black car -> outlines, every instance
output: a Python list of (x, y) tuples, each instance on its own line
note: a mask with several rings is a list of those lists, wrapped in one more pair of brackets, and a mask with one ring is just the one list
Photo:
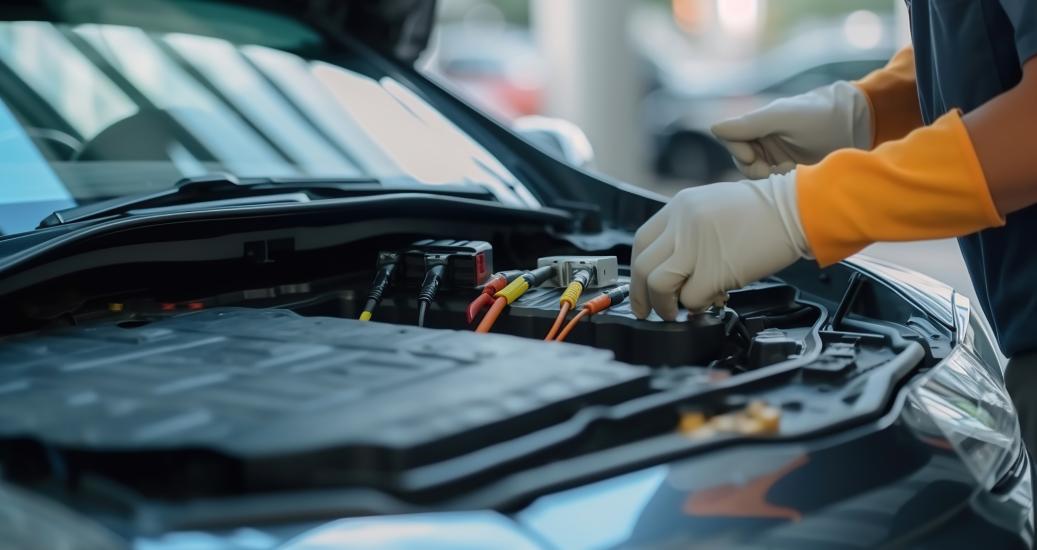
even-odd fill
[[(538, 149), (423, 78), (413, 68), (434, 19), (434, 1), (289, 0), (19, 0), (0, 8), (0, 414), (0, 546), (7, 548), (664, 548), (1027, 547), (1032, 539), (1030, 467), (988, 330), (963, 296), (921, 275), (860, 257), (824, 270), (806, 262), (731, 293), (728, 302), (669, 321), (636, 319), (623, 301), (633, 231), (663, 203), (658, 197), (578, 169)], [(569, 278), (582, 278), (584, 290), (566, 343), (543, 341), (558, 313)], [(482, 332), (473, 332), (467, 313), (473, 298), (494, 306), (491, 314), (471, 310)]]

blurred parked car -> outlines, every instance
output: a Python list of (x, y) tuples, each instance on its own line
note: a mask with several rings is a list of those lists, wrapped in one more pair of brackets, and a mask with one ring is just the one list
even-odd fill
[(683, 71), (679, 65), (661, 63), (661, 87), (646, 98), (643, 106), (644, 117), (652, 135), (657, 137), (655, 148), (655, 170), (662, 177), (699, 182), (719, 181), (735, 177), (734, 168), (728, 153), (708, 129), (715, 122), (752, 111), (778, 98), (796, 95), (838, 80), (855, 80), (884, 65), (895, 51), (892, 40), (884, 41), (872, 48), (860, 49), (847, 43), (838, 27), (805, 33), (740, 67), (724, 67), (723, 75), (704, 77), (707, 71)]
[(474, 23), (445, 24), (437, 31), (431, 53), (424, 63), (425, 73), (485, 111), (502, 120), (511, 120), (523, 116), (540, 114), (543, 106), (544, 88), (544, 66), (528, 29), (514, 26), (482, 25)]

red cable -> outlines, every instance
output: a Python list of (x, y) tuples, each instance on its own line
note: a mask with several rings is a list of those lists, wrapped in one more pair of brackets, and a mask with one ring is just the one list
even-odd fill
[(470, 303), (466, 311), (466, 319), (469, 324), (473, 323), (476, 318), (483, 308), (490, 306), (494, 300), (494, 296), (491, 294), (482, 293), (474, 300)]

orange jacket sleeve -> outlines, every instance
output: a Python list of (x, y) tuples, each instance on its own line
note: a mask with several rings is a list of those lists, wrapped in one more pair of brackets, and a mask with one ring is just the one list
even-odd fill
[(915, 61), (913, 48), (909, 46), (899, 51), (886, 66), (873, 72), (854, 83), (867, 97), (871, 109), (872, 123), (872, 148), (876, 147), (886, 142), (902, 138), (923, 125), (917, 92), (915, 69)]

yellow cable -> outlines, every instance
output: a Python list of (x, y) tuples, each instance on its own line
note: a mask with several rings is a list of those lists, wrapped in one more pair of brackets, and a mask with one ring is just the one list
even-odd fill
[(359, 319), (361, 321), (368, 321), (372, 318), (373, 314), (371, 311), (363, 311), (360, 316)]
[(501, 290), (495, 294), (495, 298), (505, 298), (509, 306), (512, 303), (524, 294), (529, 289), (530, 284), (525, 277), (518, 277)]
[(574, 281), (568, 285), (568, 286), (561, 296), (560, 303), (569, 303), (570, 308), (574, 308), (581, 295), (584, 288), (583, 284), (578, 281)]
[(571, 309), (575, 308), (584, 288), (583, 284), (578, 281), (573, 281), (568, 286), (560, 297), (560, 309), (556, 319), (545, 338), (546, 341), (553, 340), (562, 328), (565, 321), (565, 318)]

